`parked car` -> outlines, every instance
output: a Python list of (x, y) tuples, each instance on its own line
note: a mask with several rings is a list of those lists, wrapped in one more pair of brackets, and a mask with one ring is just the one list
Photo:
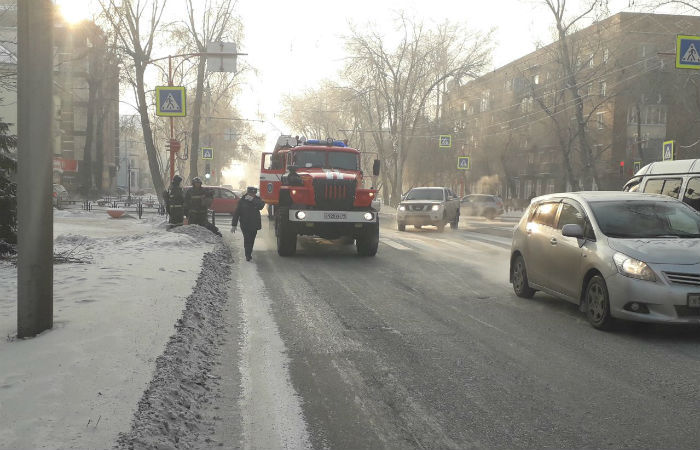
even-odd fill
[(700, 212), (700, 159), (690, 159), (688, 160), (664, 161), (652, 163), (641, 168), (624, 186), (623, 190), (629, 192), (642, 192), (662, 194), (677, 198)]
[(404, 196), (397, 210), (397, 222), (399, 231), (404, 231), (406, 225), (412, 225), (416, 228), (420, 228), (425, 225), (432, 225), (437, 227), (440, 232), (444, 231), (445, 224), (450, 223), (452, 229), (457, 229), (460, 215), (460, 200), (450, 189), (443, 187), (417, 187), (412, 189)]
[(685, 204), (668, 196), (639, 193), (609, 192), (580, 192), (548, 195), (535, 198), (515, 229), (512, 241), (510, 268), (510, 280), (518, 297), (530, 298), (539, 290), (580, 305), (592, 326), (601, 329), (611, 328), (615, 318), (646, 322), (691, 323), (700, 324), (700, 214)]
[(64, 186), (60, 184), (53, 184), (53, 188), (52, 197), (53, 206), (60, 209), (62, 207), (61, 204), (65, 202), (70, 201), (71, 199), (70, 195)]
[(496, 195), (473, 194), (462, 197), (460, 207), (463, 214), (473, 216), (483, 216), (489, 219), (492, 219), (504, 213), (504, 208), (503, 201)]
[[(232, 214), (237, 207), (240, 196), (230, 190), (220, 186), (202, 186), (205, 190), (209, 191), (212, 197), (212, 201), (208, 209), (218, 214)], [(187, 192), (192, 187), (185, 187), (183, 192)]]

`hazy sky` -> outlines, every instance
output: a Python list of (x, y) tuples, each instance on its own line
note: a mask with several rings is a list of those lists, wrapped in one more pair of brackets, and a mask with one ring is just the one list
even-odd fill
[[(343, 55), (342, 36), (347, 33), (348, 21), (360, 26), (372, 23), (388, 32), (394, 26), (391, 22), (400, 8), (412, 16), (436, 23), (449, 19), (465, 23), (474, 28), (484, 31), (495, 29), (493, 60), (495, 69), (534, 50), (536, 41), (551, 42), (551, 14), (536, 0), (356, 0), (348, 2), (320, 0), (273, 1), (239, 0), (238, 9), (245, 25), (245, 40), (241, 49), (249, 54), (245, 59), (259, 70), (259, 76), (250, 79), (250, 88), (241, 100), (241, 108), (244, 113), (256, 115), (258, 110), (272, 123), (283, 131), (289, 132), (275, 115), (281, 110), (281, 95), (301, 93), (304, 89), (315, 87), (320, 79), (334, 77), (341, 68)], [(611, 0), (611, 12), (615, 14), (627, 6), (628, 0)], [(261, 129), (269, 134), (268, 141), (280, 133), (269, 124)], [(577, 0), (569, 2), (576, 5)]]

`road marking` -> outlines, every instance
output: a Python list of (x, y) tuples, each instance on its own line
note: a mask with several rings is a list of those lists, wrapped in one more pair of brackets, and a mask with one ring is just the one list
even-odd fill
[(497, 327), (477, 318), (469, 314), (466, 314), (468, 317), (477, 322), (485, 326), (492, 328), (501, 332), (505, 334), (509, 334), (507, 332)]
[(389, 246), (399, 250), (410, 250), (410, 248), (403, 245), (390, 239), (385, 238), (381, 238), (381, 240), (380, 241)]
[(288, 371), (289, 362), (285, 345), (281, 338), (270, 309), (270, 302), (262, 280), (254, 264), (245, 263), (239, 264), (238, 283), (242, 307), (243, 336), (242, 349), (239, 369), (242, 379), (243, 448), (250, 449), (275, 448), (306, 449), (311, 448), (309, 436), (303, 416), (300, 398), (291, 383)]

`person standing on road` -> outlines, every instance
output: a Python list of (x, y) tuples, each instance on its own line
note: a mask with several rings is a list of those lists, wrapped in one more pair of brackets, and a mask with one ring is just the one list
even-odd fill
[(169, 217), (169, 229), (183, 224), (184, 214), (184, 194), (181, 185), (182, 177), (179, 175), (175, 175), (168, 190), (165, 191), (164, 195), (165, 207)]
[(208, 209), (212, 200), (211, 195), (207, 190), (202, 187), (202, 181), (199, 177), (195, 177), (192, 181), (192, 187), (186, 192), (184, 200), (184, 213), (188, 219), (188, 223), (202, 226), (208, 229), (213, 233), (221, 236), (221, 234), (216, 226), (212, 224), (208, 221)]
[(231, 232), (235, 233), (239, 220), (244, 239), (244, 245), (246, 261), (251, 261), (254, 242), (256, 237), (257, 231), (261, 229), (261, 216), (260, 211), (264, 208), (265, 204), (257, 195), (257, 188), (252, 186), (247, 188), (246, 194), (240, 200), (232, 218), (232, 228)]

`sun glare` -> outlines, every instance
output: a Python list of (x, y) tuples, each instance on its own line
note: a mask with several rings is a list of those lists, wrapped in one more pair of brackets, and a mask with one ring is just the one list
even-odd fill
[(70, 24), (75, 24), (90, 18), (89, 11), (84, 0), (57, 0), (56, 3), (59, 9), (60, 13), (64, 20)]

